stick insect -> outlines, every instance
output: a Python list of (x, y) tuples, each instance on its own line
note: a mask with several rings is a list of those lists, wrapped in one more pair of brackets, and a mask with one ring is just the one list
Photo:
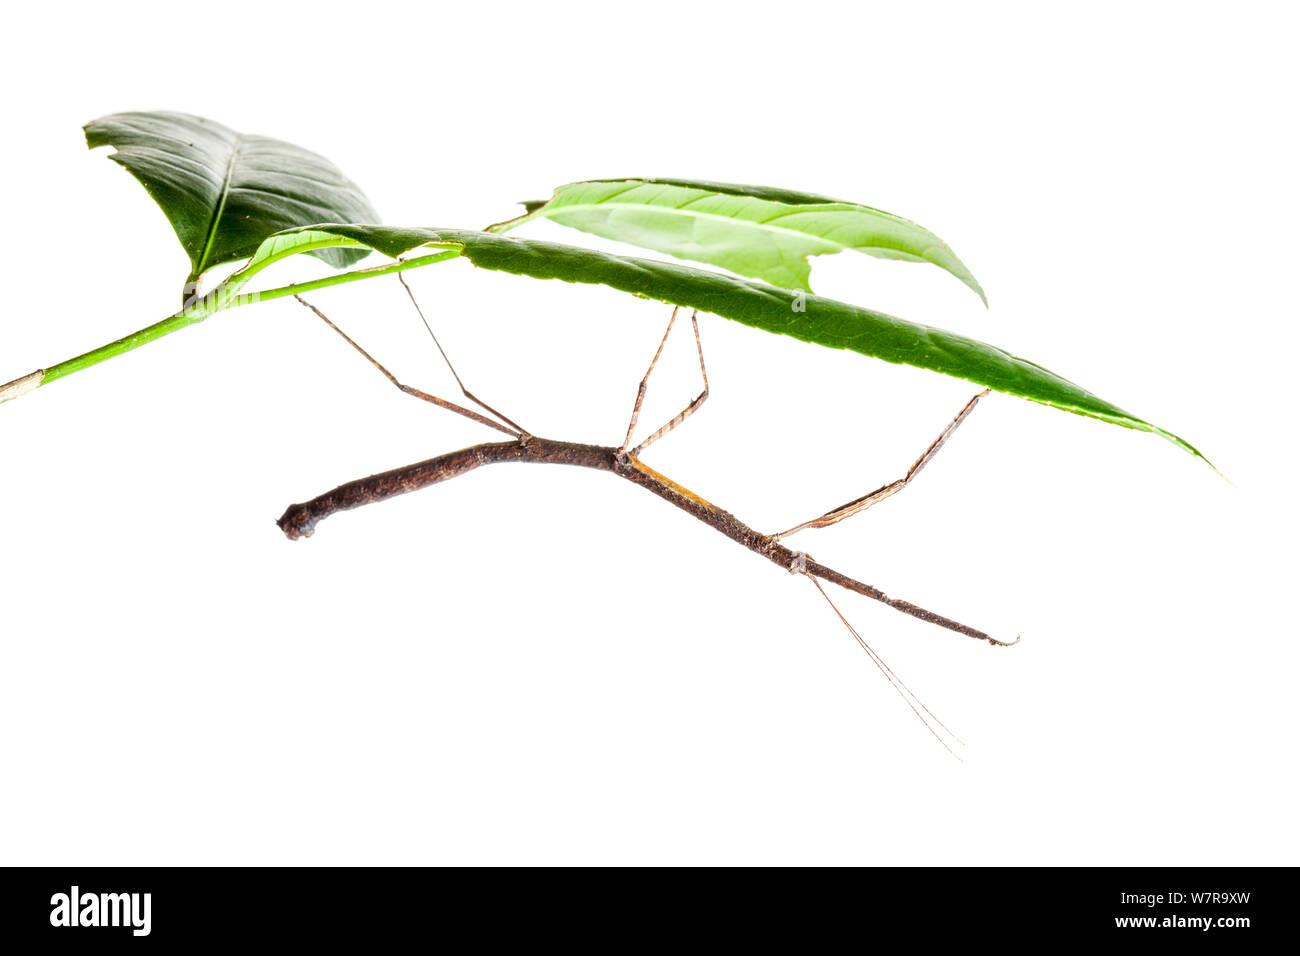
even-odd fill
[(899, 678), (842, 613), (820, 582), (827, 581), (930, 623), (996, 646), (1011, 646), (1020, 640), (1004, 641), (916, 605), (890, 597), (877, 588), (855, 580), (813, 560), (806, 552), (791, 550), (780, 542), (798, 533), (833, 525), (864, 511), (906, 488), (935, 456), (988, 392), (987, 388), (971, 398), (899, 479), (788, 529), (772, 534), (758, 533), (727, 512), (643, 463), (641, 454), (696, 413), (710, 396), (697, 312), (690, 315), (703, 384), (701, 392), (684, 409), (637, 444), (632, 444), (648, 385), (682, 309), (674, 307), (660, 344), (638, 386), (624, 440), (617, 446), (595, 446), (540, 438), (474, 395), (461, 379), (403, 274), (395, 273), (463, 396), (476, 410), (405, 384), (315, 306), (300, 296), (294, 297), (333, 330), (402, 392), (510, 436), (507, 441), (477, 445), (347, 483), (305, 502), (291, 505), (277, 523), (290, 540), (312, 535), (318, 522), (329, 515), (423, 488), (497, 461), (567, 464), (610, 472), (646, 488), (751, 550), (811, 582), (882, 675), (936, 740), (953, 756), (961, 760), (951, 744), (964, 745)]

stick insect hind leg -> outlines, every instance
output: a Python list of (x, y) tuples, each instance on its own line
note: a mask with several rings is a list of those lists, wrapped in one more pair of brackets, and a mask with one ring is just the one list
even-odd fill
[(870, 493), (831, 510), (818, 517), (771, 536), (771, 540), (778, 541), (804, 529), (828, 527), (856, 514), (899, 492), (911, 482), (937, 453), (954, 431), (958, 428), (979, 402), (991, 390), (985, 389), (971, 398), (956, 416), (907, 471), (904, 477), (885, 485)]
[[(818, 517), (770, 537), (775, 542), (805, 529), (827, 527), (854, 515), (891, 496), (906, 487), (934, 456), (989, 390), (985, 389), (970, 399), (957, 415), (912, 465), (903, 477), (859, 498), (853, 500)], [(790, 572), (804, 574), (814, 585), (850, 633), (890, 684), (926, 728), (954, 758), (962, 760), (948, 741), (965, 746), (896, 675), (846, 618), (815, 577), (806, 573), (805, 566), (807, 555), (798, 551)]]
[(663, 337), (645, 374), (640, 382), (624, 441), (616, 453), (621, 462), (629, 457), (636, 458), (645, 448), (665, 435), (683, 422), (703, 405), (709, 395), (709, 388), (696, 311), (692, 311), (691, 319), (703, 381), (703, 390), (683, 411), (653, 433), (634, 448), (629, 448), (648, 386), (648, 381), (661, 355), (681, 307), (674, 307), (673, 311)]
[(530, 438), (530, 434), (504, 415), (482, 402), (465, 389), (450, 360), (438, 341), (404, 277), (398, 272), (399, 278), (434, 342), (461, 390), (470, 400), (501, 420), (496, 421), (470, 409), (430, 394), (401, 382), (382, 364), (372, 356), (319, 309), (299, 295), (293, 297), (312, 312), (332, 329), (402, 392), (463, 416), (525, 442)]

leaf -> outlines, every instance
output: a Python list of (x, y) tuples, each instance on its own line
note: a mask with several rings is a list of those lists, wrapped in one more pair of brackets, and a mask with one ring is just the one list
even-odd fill
[[(327, 243), (371, 248), (395, 258), (419, 246), (458, 251), (476, 267), (538, 278), (604, 285), (632, 294), (719, 315), (756, 328), (832, 348), (846, 349), (886, 361), (928, 369), (1077, 414), (1162, 436), (1197, 457), (1210, 462), (1183, 439), (1133, 415), (1036, 364), (979, 341), (842, 302), (666, 262), (619, 256), (587, 249), (466, 230), (323, 224), (292, 230), (270, 238), (245, 269), (231, 277), (227, 288), (237, 291), (261, 268), (298, 251), (315, 250)], [(376, 267), (336, 278), (362, 277)], [(278, 293), (293, 292), (291, 285)]]
[[(193, 265), (187, 288), (211, 267), (252, 256), (266, 237), (283, 229), (318, 222), (375, 222), (379, 219), (361, 190), (324, 157), (280, 140), (239, 133), (205, 118), (175, 112), (128, 112), (102, 117), (84, 126), (88, 147), (116, 146), (110, 158), (127, 168), (141, 183), (168, 217)], [(368, 253), (360, 250), (332, 248), (312, 252), (337, 269), (352, 265)]]
[(848, 249), (883, 258), (932, 263), (953, 274), (988, 302), (973, 275), (942, 240), (921, 226), (881, 210), (821, 196), (765, 187), (685, 180), (629, 178), (578, 182), (560, 186), (546, 203), (526, 203), (524, 216), (488, 227), (491, 232), (504, 232), (541, 217), (593, 234), (647, 248), (679, 258), (708, 263), (782, 287), (809, 291), (810, 256), (833, 254)]

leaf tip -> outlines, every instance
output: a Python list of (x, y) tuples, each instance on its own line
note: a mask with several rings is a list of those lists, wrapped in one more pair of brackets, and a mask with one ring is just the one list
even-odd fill
[(944, 269), (957, 278), (978, 296), (986, 309), (990, 309), (988, 298), (981, 284), (967, 267), (948, 250), (952, 260), (951, 264), (937, 259), (929, 260)]
[(1236, 487), (1231, 479), (1193, 445), (1176, 435), (1159, 428), (1155, 428), (1156, 433), (1167, 439), (1177, 446), (1203, 462), (1221, 478), (1231, 486)]

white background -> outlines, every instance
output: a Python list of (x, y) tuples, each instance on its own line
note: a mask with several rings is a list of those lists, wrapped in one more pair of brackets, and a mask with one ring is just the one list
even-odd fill
[[(1283, 5), (1091, 4), (1076, 15), (1043, 5), (518, 5), (225, 4), (204, 16), (170, 5), (25, 8), (7, 21), (0, 381), (52, 364), (172, 313), (188, 264), (165, 220), (131, 176), (82, 143), (80, 124), (117, 110), (178, 109), (317, 149), (362, 184), (387, 223), (480, 227), (571, 180), (638, 174), (801, 187), (892, 210), (942, 234), (985, 284), (991, 310), (941, 270), (847, 254), (815, 262), (818, 292), (959, 331), (1032, 359), (1199, 445), (1234, 484), (1162, 440), (996, 394), (985, 401), (913, 488), (867, 514), (791, 543), (885, 590), (1024, 643), (1009, 651), (966, 640), (846, 593), (835, 597), (870, 642), (967, 745), (959, 765), (928, 736), (811, 588), (631, 485), (591, 471), (503, 466), (325, 522), (312, 540), (288, 543), (272, 523), (285, 507), (349, 479), (491, 438), (493, 434), (400, 395), (292, 300), (234, 311), (0, 408), (0, 861), (37, 864), (386, 863), (1295, 864), (1294, 366), (1297, 352), (1294, 26)], [(897, 477), (974, 390), (969, 384), (702, 318), (713, 396), (696, 418), (646, 454), (647, 462), (765, 531), (787, 526)], [(469, 386), (537, 434), (614, 444), (668, 310), (612, 291), (479, 272), (456, 261), (411, 276)], [(447, 376), (393, 278), (319, 293), (315, 301), (406, 380), (454, 398)], [(669, 417), (697, 388), (691, 339), (684, 332), (668, 348), (644, 421)], [(277, 266), (276, 284), (326, 273), (306, 257)], [(518, 235), (614, 247), (545, 223)]]

